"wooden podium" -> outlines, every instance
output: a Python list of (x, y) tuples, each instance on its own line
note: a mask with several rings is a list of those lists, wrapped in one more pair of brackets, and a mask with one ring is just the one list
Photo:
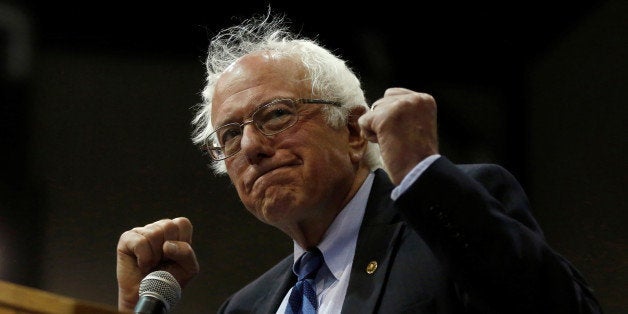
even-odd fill
[(121, 313), (114, 307), (105, 305), (71, 298), (37, 289), (11, 283), (4, 281), (0, 281), (0, 314), (23, 314), (32, 313), (59, 314), (63, 313), (88, 314), (104, 314)]

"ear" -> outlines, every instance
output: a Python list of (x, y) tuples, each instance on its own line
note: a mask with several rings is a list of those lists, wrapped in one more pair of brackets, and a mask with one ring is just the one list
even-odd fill
[(365, 107), (360, 106), (351, 108), (348, 116), (347, 127), (349, 131), (349, 142), (350, 156), (351, 160), (354, 164), (358, 164), (362, 159), (365, 153), (368, 144), (367, 140), (363, 137), (361, 133), (361, 129), (358, 123), (358, 118), (368, 111)]

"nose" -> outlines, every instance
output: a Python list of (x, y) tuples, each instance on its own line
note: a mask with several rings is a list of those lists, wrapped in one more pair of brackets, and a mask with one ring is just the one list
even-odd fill
[(265, 158), (272, 157), (275, 151), (270, 139), (259, 131), (254, 125), (248, 124), (243, 126), (241, 142), (241, 150), (248, 160), (249, 164), (256, 164)]

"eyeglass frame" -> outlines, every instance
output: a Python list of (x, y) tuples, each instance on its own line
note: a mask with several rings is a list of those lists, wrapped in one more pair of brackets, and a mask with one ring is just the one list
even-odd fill
[[(281, 130), (269, 133), (262, 131), (255, 122), (254, 116), (264, 108), (282, 101), (289, 101), (294, 104), (296, 110), (296, 105), (311, 104), (317, 104), (332, 105), (336, 107), (341, 107), (342, 105), (340, 102), (322, 99), (304, 98), (299, 98), (295, 99), (291, 98), (277, 98), (258, 106), (251, 114), (240, 123), (238, 122), (233, 122), (224, 124), (215, 129), (209, 134), (208, 139), (203, 146), (203, 149), (207, 155), (209, 155), (212, 160), (217, 161), (221, 161), (237, 155), (241, 150), (241, 143), (238, 150), (227, 156), (224, 152), (224, 146), (216, 146), (209, 142), (220, 142), (215, 138), (218, 131), (223, 128), (230, 125), (238, 125), (243, 135), (244, 132), (244, 127), (249, 124), (253, 125), (255, 129), (265, 136), (271, 136), (282, 132), (297, 124), (300, 116), (299, 114), (295, 114), (296, 118), (294, 122)], [(223, 152), (224, 157), (220, 158), (214, 156), (217, 149)]]

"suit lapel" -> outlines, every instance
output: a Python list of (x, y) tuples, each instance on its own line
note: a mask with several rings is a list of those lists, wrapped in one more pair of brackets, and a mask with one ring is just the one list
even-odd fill
[(347, 293), (341, 313), (357, 313), (372, 312), (377, 306), (391, 263), (391, 256), (403, 227), (396, 211), (392, 209), (392, 201), (389, 196), (394, 187), (383, 170), (376, 170), (376, 175), (367, 205), (365, 216), (359, 234)]

